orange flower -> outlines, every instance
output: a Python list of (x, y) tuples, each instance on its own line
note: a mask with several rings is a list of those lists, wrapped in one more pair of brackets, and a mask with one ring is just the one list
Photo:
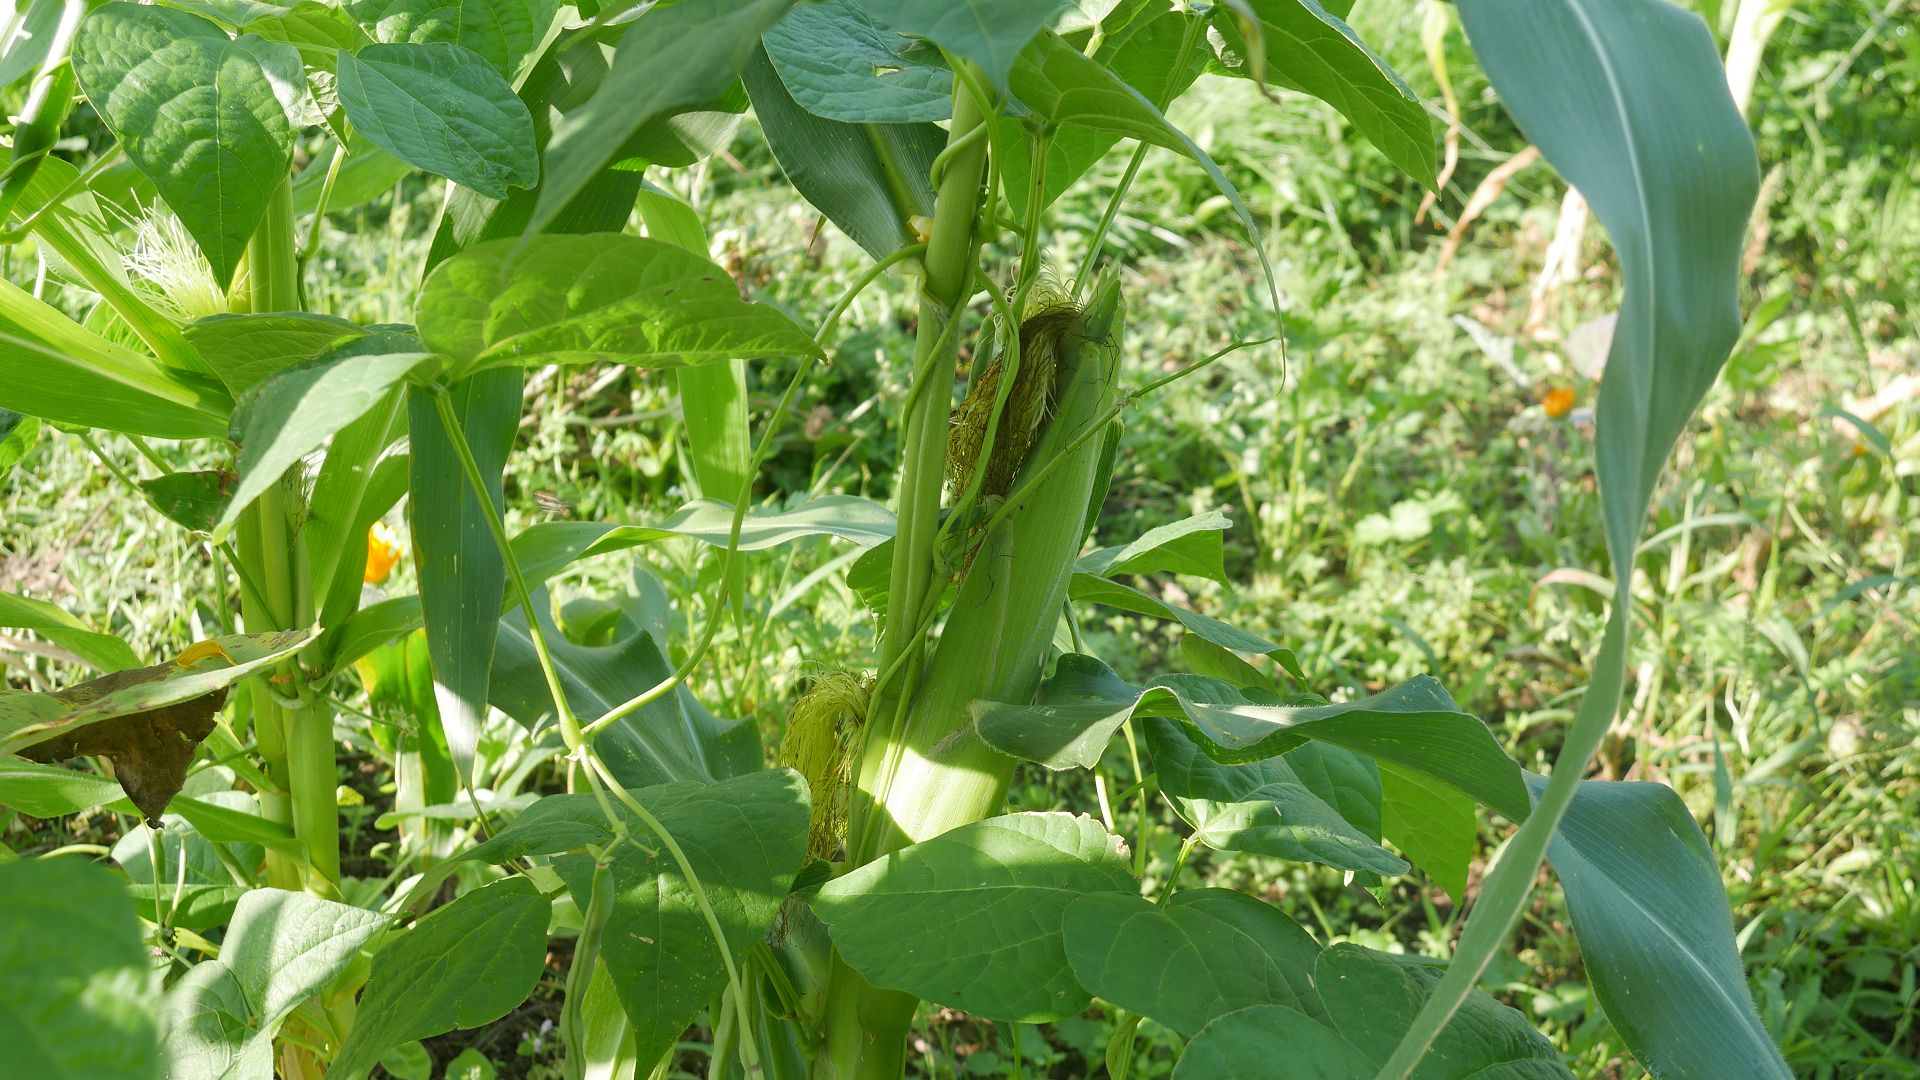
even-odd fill
[(370, 528), (367, 537), (367, 557), (363, 580), (369, 584), (378, 584), (386, 580), (401, 557), (401, 549), (398, 539), (393, 530), (381, 521), (375, 521)]
[(1569, 388), (1556, 388), (1548, 391), (1543, 397), (1542, 402), (1544, 410), (1549, 417), (1556, 420), (1566, 417), (1573, 409), (1576, 402), (1576, 392)]

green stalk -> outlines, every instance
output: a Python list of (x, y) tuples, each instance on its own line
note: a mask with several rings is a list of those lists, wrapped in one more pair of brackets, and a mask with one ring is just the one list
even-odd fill
[[(303, 887), (322, 894), (336, 891), (340, 871), (335, 746), (332, 734), (332, 710), (324, 698), (311, 692), (297, 661), (289, 660), (252, 686), (255, 734), (270, 777), (287, 793), (284, 799), (262, 793), (263, 812), (292, 827), (300, 843), (301, 865), (290, 867), (269, 857), (269, 880), (279, 887)], [(250, 630), (293, 629), (309, 625), (315, 617), (314, 596), (300, 522), (303, 510), (285, 482), (270, 487), (242, 518), (239, 568), (263, 593), (250, 605), (243, 593), (243, 612)], [(272, 194), (262, 223), (249, 244), (243, 273), (229, 297), (235, 310), (254, 312), (299, 310), (299, 267), (290, 178), (283, 178)]]
[[(1066, 336), (1077, 344), (1061, 356), (1063, 386), (1054, 416), (1033, 453), (1023, 486), (1012, 494), (1034, 509), (988, 527), (897, 737), (867, 749), (875, 764), (862, 770), (878, 779), (866, 834), (848, 852), (856, 865), (989, 815), (1003, 804), (1013, 762), (989, 747), (973, 733), (969, 704), (976, 700), (1029, 701), (1036, 691), (1084, 533), (1084, 511), (1098, 466), (1099, 446), (1085, 434), (1105, 427), (1115, 399), (1120, 315), (1117, 284), (1110, 280), (1099, 290), (1083, 330)], [(827, 1005), (827, 1076), (871, 1080), (901, 1075), (907, 1029), (917, 1003), (911, 995), (872, 989), (837, 961)]]
[[(920, 641), (916, 617), (935, 585), (934, 554), (945, 469), (945, 449), (958, 340), (949, 324), (972, 289), (977, 227), (988, 148), (987, 117), (971, 94), (957, 81), (948, 147), (941, 155), (933, 220), (923, 261), (925, 271), (913, 368), (915, 380), (902, 423), (902, 470), (897, 509), (897, 528), (890, 574), (889, 606), (897, 614), (883, 629), (878, 658), (882, 671), (894, 667)], [(882, 763), (885, 738), (876, 739), (872, 732), (887, 725), (870, 725), (850, 808), (849, 851), (857, 849), (880, 778), (873, 770)], [(909, 660), (907, 678), (874, 703), (873, 716), (891, 717), (897, 694), (910, 692), (914, 664)]]
[[(934, 562), (958, 336), (952, 330), (972, 289), (983, 181), (987, 166), (989, 118), (963, 80), (956, 80), (948, 145), (935, 162), (936, 199), (923, 262), (925, 269), (913, 366), (914, 378), (902, 422), (902, 468), (889, 595), (894, 617), (887, 622), (880, 642), (879, 665), (884, 671), (905, 663), (907, 676), (873, 706), (873, 717), (892, 717), (896, 704), (910, 694), (921, 636), (918, 614), (937, 585)], [(917, 1003), (911, 995), (876, 990), (840, 961), (837, 952), (831, 961), (825, 1010), (826, 1045), (819, 1067), (822, 1076), (841, 1079), (894, 1080), (904, 1071), (906, 1031)], [(884, 798), (886, 775), (895, 757), (888, 723), (869, 724), (852, 790), (847, 842), (850, 855), (861, 850)]]
[(588, 1062), (585, 1021), (583, 1009), (598, 958), (604, 930), (614, 899), (614, 880), (609, 860), (604, 854), (596, 859), (589, 902), (583, 914), (583, 923), (569, 967), (562, 1006), (561, 1034), (566, 1049), (565, 1068), (569, 1080), (583, 1080)]

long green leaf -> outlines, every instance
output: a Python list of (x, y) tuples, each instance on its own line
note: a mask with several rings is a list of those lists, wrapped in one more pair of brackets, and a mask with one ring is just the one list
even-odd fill
[[(1548, 853), (1565, 893), (1589, 979), (1612, 1025), (1656, 1076), (1786, 1077), (1791, 1074), (1755, 1009), (1740, 958), (1720, 874), (1707, 840), (1680, 798), (1661, 784), (1582, 781)], [(1545, 777), (1528, 777), (1535, 794), (1545, 789)]]
[(0, 281), (0, 407), (60, 422), (162, 438), (206, 438), (223, 436), (233, 401), (210, 379), (167, 368), (150, 358), (94, 334), (10, 282)]
[(116, 636), (91, 630), (75, 616), (50, 603), (9, 593), (0, 593), (0, 626), (32, 630), (48, 641), (70, 652), (97, 670), (109, 672), (140, 666), (140, 659), (123, 640)]
[[(410, 493), (408, 516), (419, 576), (420, 602), (433, 667), (436, 701), (447, 744), (462, 778), (470, 782), (480, 726), (485, 717), (496, 633), (506, 593), (506, 570), (486, 519), (428, 390), (415, 386), (408, 390), (410, 437)], [(519, 425), (523, 377), (518, 369), (500, 369), (465, 379), (447, 391), (496, 508), (504, 505), (503, 471)]]
[(1521, 127), (1593, 207), (1614, 242), (1626, 287), (1598, 401), (1596, 455), (1603, 516), (1616, 588), (1611, 616), (1592, 668), (1593, 677), (1537, 808), (1506, 848), (1466, 926), (1445, 979), (1423, 1009), (1380, 1076), (1405, 1077), (1480, 976), (1516, 922), (1553, 835), (1618, 707), (1628, 658), (1633, 556), (1654, 486), (1675, 442), (1737, 340), (1740, 249), (1759, 180), (1752, 139), (1731, 98), (1712, 36), (1697, 17), (1657, 0), (1462, 0), (1460, 16), (1484, 68)]
[(543, 232), (609, 163), (627, 140), (649, 122), (718, 99), (738, 76), (762, 35), (792, 7), (795, 0), (707, 0), (648, 10), (622, 38), (611, 67), (591, 100), (559, 122), (545, 150), (545, 176), (536, 206), (526, 227), (528, 233)]
[(1435, 145), (1431, 122), (1422, 103), (1392, 68), (1364, 44), (1346, 23), (1315, 0), (1244, 0), (1259, 22), (1262, 56), (1254, 57), (1231, 4), (1217, 5), (1213, 23), (1232, 53), (1233, 73), (1252, 75), (1257, 67), (1265, 79), (1324, 100), (1347, 118), (1361, 135), (1381, 150), (1394, 164), (1423, 185), (1432, 186), (1436, 174)]
[(225, 288), (265, 213), (271, 194), (291, 166), (294, 130), (288, 114), (305, 96), (305, 81), (300, 56), (292, 47), (250, 35), (232, 39), (214, 22), (180, 10), (127, 3), (110, 3), (92, 13), (81, 28), (73, 50), (74, 69), (89, 101), (120, 140), (130, 160), (148, 177), (205, 253), (220, 284)]

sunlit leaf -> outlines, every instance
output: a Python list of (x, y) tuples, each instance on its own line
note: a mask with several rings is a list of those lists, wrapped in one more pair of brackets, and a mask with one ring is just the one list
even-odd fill
[(869, 863), (827, 884), (810, 901), (847, 964), (876, 986), (905, 990), (923, 998), (987, 1018), (1037, 1022), (1072, 1015), (1089, 1002), (1066, 960), (1061, 926), (1065, 909), (1080, 897), (1094, 893), (1131, 894), (1136, 890), (1117, 839), (1090, 818), (1058, 813), (1012, 814), (960, 827)]
[(251, 35), (233, 39), (215, 23), (184, 11), (129, 3), (109, 3), (88, 16), (74, 44), (73, 65), (86, 96), (120, 140), (128, 156), (153, 183), (205, 253), (218, 282), (225, 288), (265, 213), (273, 189), (285, 179), (292, 160), (294, 130), (286, 103), (305, 96), (305, 79), (299, 54), (292, 47)]

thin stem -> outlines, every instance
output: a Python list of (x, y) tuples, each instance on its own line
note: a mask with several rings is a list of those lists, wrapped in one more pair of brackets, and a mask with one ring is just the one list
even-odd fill
[[(793, 400), (813, 369), (812, 360), (803, 358), (775, 410), (746, 470), (730, 524), (728, 543), (722, 555), (721, 577), (722, 590), (690, 655), (669, 676), (587, 725), (583, 733), (590, 741), (620, 719), (664, 696), (685, 681), (701, 662), (714, 639), (734, 584), (733, 566), (739, 551), (739, 538), (751, 498), (752, 486), (791, 410)], [(832, 339), (840, 320), (859, 294), (892, 266), (924, 253), (925, 245), (913, 245), (894, 252), (877, 261), (844, 290), (815, 335), (816, 344)]]
[(570, 750), (577, 750), (586, 740), (579, 722), (567, 700), (529, 590), (510, 543), (499, 507), (495, 506), (450, 397), (444, 388), (435, 387), (432, 396), (441, 422), (460, 462), (470, 488), (480, 505), (527, 621), (529, 635), (552, 697), (564, 741)]
[[(595, 774), (617, 800), (665, 845), (681, 873), (719, 951), (731, 986), (741, 986), (740, 973), (714, 909), (698, 876), (680, 845), (663, 824), (624, 788), (618, 785), (602, 761), (590, 749), (585, 758), (588, 769)], [(739, 1020), (743, 1033), (751, 1030), (750, 1017), (745, 1010), (745, 1002), (735, 997), (739, 1006)], [(742, 1054), (751, 1057), (756, 1056), (747, 1039), (743, 1044)], [(749, 1064), (749, 1076), (756, 1070)]]
[(613, 902), (614, 882), (606, 852), (598, 852), (596, 856), (588, 903), (567, 975), (562, 1008), (561, 1031), (566, 1050), (565, 1071), (570, 1080), (584, 1080), (586, 1065), (586, 1036), (583, 1006), (599, 955), (602, 937)]
[[(1149, 147), (1148, 143), (1138, 142), (1126, 168), (1107, 204), (1089, 244), (1081, 266), (1072, 283), (1072, 291), (1077, 294), (1088, 280), (1101, 253), (1111, 225), (1141, 167)], [(1204, 18), (1188, 13), (1179, 55), (1180, 72), (1167, 83), (1156, 107), (1162, 111), (1168, 107), (1185, 77), (1185, 67), (1190, 61)], [(1104, 26), (1095, 28), (1095, 43), (1104, 36)], [(1098, 45), (1090, 41), (1087, 55), (1092, 56)]]
[(340, 142), (335, 145), (317, 200), (301, 255), (302, 264), (311, 259), (317, 250), (320, 233), (333, 190), (348, 154), (346, 143)]

